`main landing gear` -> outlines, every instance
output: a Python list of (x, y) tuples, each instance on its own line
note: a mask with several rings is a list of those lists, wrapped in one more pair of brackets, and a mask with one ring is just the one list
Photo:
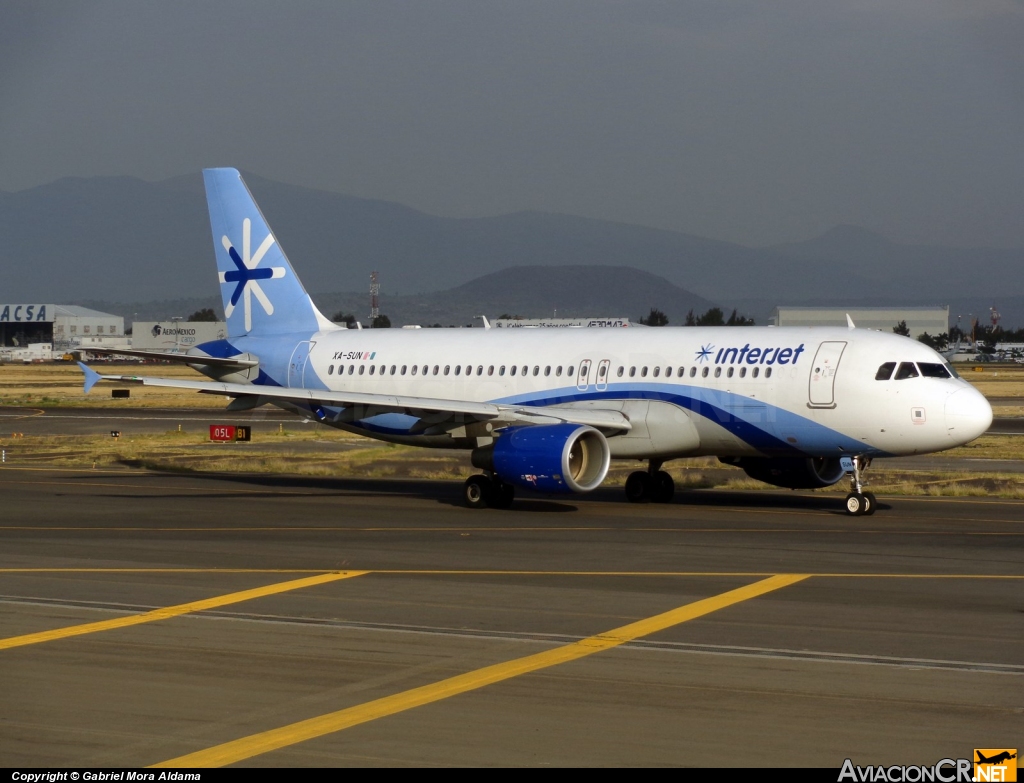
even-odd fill
[(675, 489), (673, 480), (670, 474), (660, 469), (663, 461), (651, 459), (647, 471), (637, 471), (630, 474), (625, 485), (625, 493), (628, 500), (634, 503), (650, 502), (663, 503), (669, 503), (673, 498)]
[(877, 500), (875, 494), (869, 491), (863, 491), (860, 472), (869, 466), (870, 460), (859, 456), (852, 458), (852, 469), (849, 473), (851, 477), (851, 491), (846, 498), (846, 507), (848, 515), (873, 515), (877, 508)]
[(510, 507), (514, 498), (514, 487), (501, 481), (496, 476), (492, 477), (482, 474), (469, 477), (464, 484), (464, 497), (467, 504), (470, 508), (483, 508), (490, 507), (500, 509), (506, 509)]

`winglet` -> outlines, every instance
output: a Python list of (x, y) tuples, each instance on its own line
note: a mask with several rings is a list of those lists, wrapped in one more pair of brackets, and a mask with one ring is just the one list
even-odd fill
[(86, 394), (90, 392), (93, 387), (102, 377), (101, 375), (90, 368), (82, 362), (76, 362), (85, 375), (85, 378), (83, 390)]
[(848, 327), (851, 331), (852, 330), (856, 328), (854, 323), (850, 315), (847, 312), (846, 316)]
[(484, 329), (490, 329), (491, 327), (489, 321), (485, 315), (476, 316), (482, 319)]

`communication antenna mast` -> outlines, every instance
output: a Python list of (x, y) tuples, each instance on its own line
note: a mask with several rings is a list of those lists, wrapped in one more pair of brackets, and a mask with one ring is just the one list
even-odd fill
[(370, 277), (370, 307), (371, 305), (370, 321), (371, 329), (379, 314), (379, 294), (380, 286), (378, 280), (378, 271), (372, 271)]
[(990, 319), (993, 330), (998, 327), (1001, 317), (1001, 315), (997, 309), (993, 305), (990, 309)]

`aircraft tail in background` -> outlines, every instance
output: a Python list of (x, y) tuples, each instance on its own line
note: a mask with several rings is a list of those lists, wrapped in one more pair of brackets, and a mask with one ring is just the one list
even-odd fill
[(222, 298), (229, 339), (244, 335), (258, 336), (291, 333), (310, 333), (335, 327), (318, 310), (307, 293), (237, 170), (232, 168), (216, 168), (203, 171)]

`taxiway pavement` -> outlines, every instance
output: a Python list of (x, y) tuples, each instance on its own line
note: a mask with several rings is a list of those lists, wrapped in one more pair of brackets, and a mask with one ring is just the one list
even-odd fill
[(69, 471), (7, 467), (0, 470), (0, 670), (0, 766), (287, 765), (763, 765), (924, 764), (971, 754), (973, 747), (1018, 747), (1024, 728), (1024, 503), (1010, 500), (885, 498), (874, 517), (845, 517), (838, 497), (786, 492), (693, 492), (668, 505), (628, 505), (613, 488), (582, 498), (518, 498), (510, 511), (463, 509), (458, 483), (242, 476), (163, 475), (141, 471)]

